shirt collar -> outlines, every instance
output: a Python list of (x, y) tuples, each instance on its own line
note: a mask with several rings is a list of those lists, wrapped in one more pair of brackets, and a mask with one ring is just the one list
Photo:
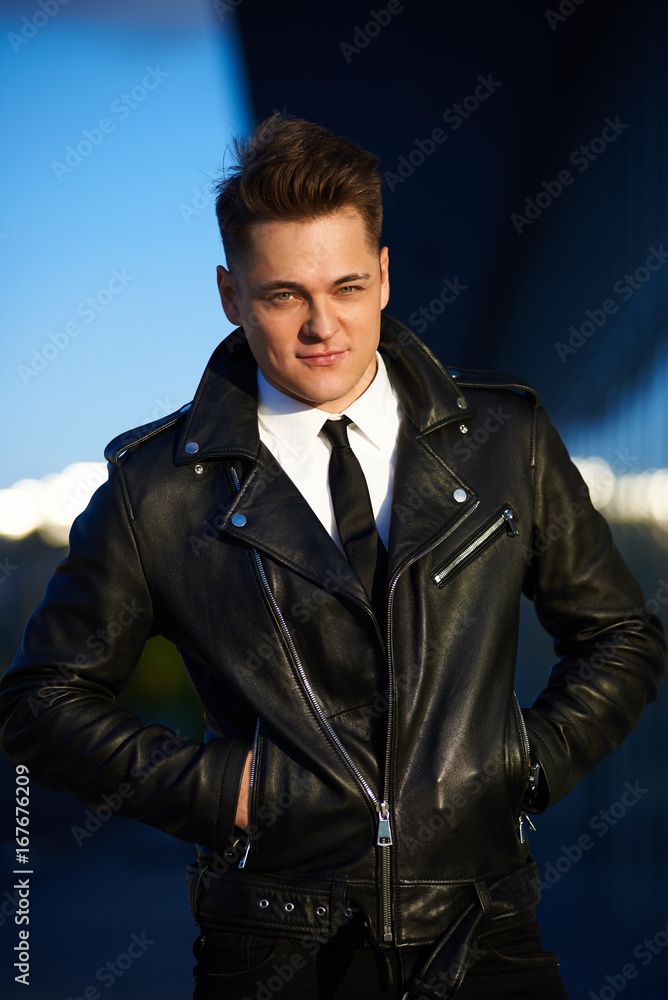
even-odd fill
[[(310, 449), (327, 419), (335, 415), (301, 402), (283, 393), (269, 383), (258, 368), (257, 376), (258, 392), (258, 420), (297, 458), (301, 458)], [(388, 435), (394, 439), (395, 432), (391, 418), (397, 411), (397, 398), (389, 379), (383, 358), (377, 353), (377, 371), (373, 381), (361, 396), (345, 409), (345, 413), (374, 446), (379, 450), (388, 444)]]

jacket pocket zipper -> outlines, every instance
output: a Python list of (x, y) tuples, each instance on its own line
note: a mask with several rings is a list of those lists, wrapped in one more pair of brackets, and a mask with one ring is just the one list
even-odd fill
[[(249, 823), (254, 796), (258, 764), (259, 743), (260, 735), (260, 718), (258, 717), (256, 721), (254, 736), (252, 747), (252, 755), (251, 768), (249, 780)], [(244, 868), (251, 849), (252, 841), (251, 835), (247, 833), (247, 840), (243, 855), (238, 864), (239, 870)], [(252, 829), (254, 824), (250, 824)]]
[(447, 562), (438, 567), (432, 574), (432, 578), (439, 587), (444, 585), (456, 569), (466, 560), (473, 556), (477, 550), (487, 543), (505, 527), (508, 535), (512, 537), (519, 535), (514, 523), (517, 519), (514, 511), (511, 506), (506, 506), (483, 528), (481, 532), (456, 555)]
[[(523, 747), (523, 757), (525, 786), (523, 790), (523, 797), (530, 780), (530, 743), (527, 729), (515, 691), (513, 691), (514, 711), (521, 735)], [(520, 843), (523, 844), (525, 839), (524, 830), (524, 823), (525, 819), (531, 831), (535, 832), (535, 827), (529, 815), (520, 808), (518, 823), (518, 834)]]

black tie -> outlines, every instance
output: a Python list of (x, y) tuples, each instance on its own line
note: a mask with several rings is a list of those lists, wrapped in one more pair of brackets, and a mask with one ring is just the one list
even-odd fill
[(322, 430), (332, 446), (329, 465), (329, 484), (339, 536), (349, 562), (364, 586), (380, 621), (384, 620), (386, 608), (387, 553), (382, 541), (378, 535), (366, 480), (359, 462), (349, 444), (346, 426), (353, 421), (345, 416), (337, 420), (326, 420)]

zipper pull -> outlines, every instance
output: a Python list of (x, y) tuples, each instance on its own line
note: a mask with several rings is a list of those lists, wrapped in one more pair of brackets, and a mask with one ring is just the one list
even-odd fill
[(390, 823), (390, 808), (387, 802), (383, 801), (378, 805), (378, 828), (377, 845), (382, 847), (391, 846), (393, 842), (392, 837)]
[(242, 869), (245, 867), (246, 863), (249, 853), (251, 845), (250, 837), (248, 837), (244, 853), (238, 865), (238, 869)]
[(524, 822), (525, 818), (529, 828), (532, 832), (536, 832), (536, 828), (528, 814), (524, 813), (520, 813), (518, 826), (519, 840), (521, 844), (524, 844)]
[(503, 512), (502, 516), (506, 521), (506, 527), (507, 533), (511, 536), (518, 536), (518, 531), (513, 523), (515, 516), (514, 511), (510, 508), (506, 508)]

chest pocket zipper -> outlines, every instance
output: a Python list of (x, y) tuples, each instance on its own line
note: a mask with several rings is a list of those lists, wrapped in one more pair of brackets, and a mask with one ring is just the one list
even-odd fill
[(432, 578), (439, 587), (443, 586), (460, 566), (474, 556), (480, 549), (488, 544), (505, 528), (508, 535), (512, 537), (519, 535), (515, 524), (517, 517), (512, 507), (506, 506), (493, 517), (484, 527), (478, 535), (469, 542), (447, 562), (439, 566), (432, 574)]

